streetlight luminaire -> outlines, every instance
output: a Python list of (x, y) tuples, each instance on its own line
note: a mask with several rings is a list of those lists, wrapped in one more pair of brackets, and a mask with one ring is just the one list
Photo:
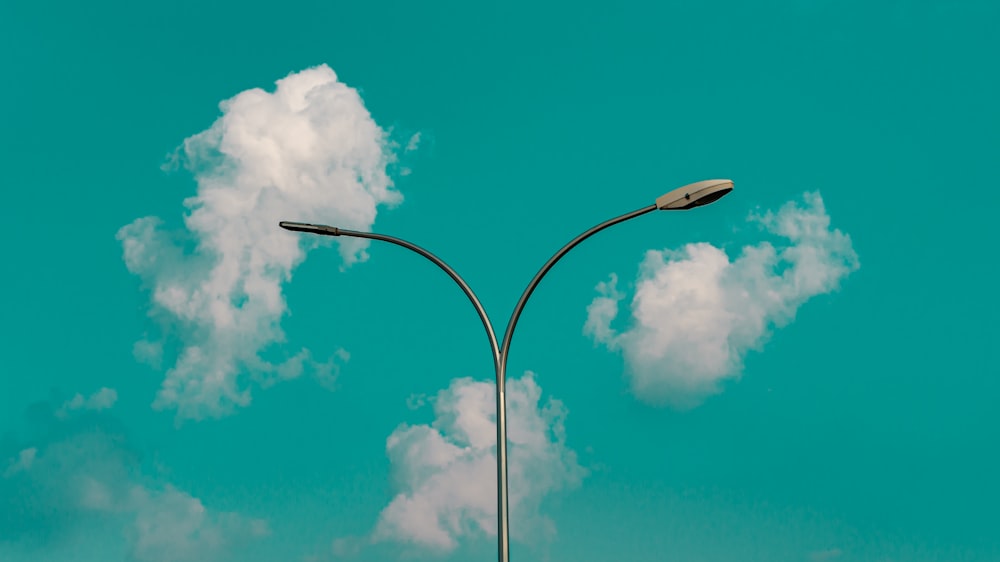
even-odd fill
[(734, 184), (732, 180), (724, 179), (714, 179), (701, 181), (686, 185), (669, 192), (656, 199), (656, 207), (660, 210), (686, 210), (709, 204), (721, 198), (733, 190)]

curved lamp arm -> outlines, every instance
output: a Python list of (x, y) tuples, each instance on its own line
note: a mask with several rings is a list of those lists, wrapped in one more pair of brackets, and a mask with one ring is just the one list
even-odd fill
[(474, 306), (487, 333), (494, 361), (495, 369), (498, 373), (501, 365), (500, 354), (496, 336), (492, 325), (484, 308), (477, 297), (469, 286), (456, 271), (439, 258), (430, 252), (414, 244), (396, 237), (373, 233), (348, 230), (324, 225), (319, 225), (282, 221), (278, 225), (287, 230), (330, 236), (344, 236), (385, 241), (410, 250), (428, 259), (450, 276), (459, 286)]
[(500, 348), (500, 361), (501, 371), (505, 371), (507, 359), (513, 334), (518, 320), (528, 300), (541, 280), (562, 257), (580, 243), (595, 234), (614, 225), (659, 209), (657, 205), (653, 204), (609, 220), (595, 226), (581, 234), (568, 243), (549, 259), (537, 273), (525, 289), (512, 313), (505, 331), (503, 342)]

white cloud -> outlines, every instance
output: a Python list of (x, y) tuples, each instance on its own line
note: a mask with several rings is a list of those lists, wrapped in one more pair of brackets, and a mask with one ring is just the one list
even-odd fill
[(830, 548), (830, 549), (814, 551), (810, 553), (810, 559), (814, 562), (826, 562), (838, 559), (842, 556), (843, 552), (840, 548)]
[(409, 152), (417, 150), (420, 144), (421, 140), (421, 133), (417, 132), (411, 136), (405, 148), (405, 152)]
[(649, 250), (640, 266), (631, 307), (631, 324), (620, 333), (611, 326), (624, 295), (617, 290), (617, 276), (597, 286), (599, 294), (589, 306), (584, 332), (609, 348), (623, 352), (631, 388), (640, 399), (655, 404), (668, 404), (681, 409), (698, 405), (708, 396), (719, 392), (721, 381), (739, 376), (747, 350), (761, 348), (773, 328), (784, 326), (793, 319), (798, 308), (811, 297), (836, 290), (841, 280), (860, 266), (848, 235), (830, 227), (830, 221), (819, 193), (806, 193), (802, 204), (790, 201), (778, 211), (749, 217), (770, 233), (786, 239), (778, 248), (765, 241), (744, 248), (733, 262), (723, 250), (706, 243), (690, 244), (679, 250)]
[(214, 514), (207, 511), (201, 501), (184, 492), (169, 486), (157, 491), (152, 491), (140, 486), (134, 486), (130, 492), (129, 507), (135, 514), (129, 532), (132, 538), (132, 557), (143, 562), (166, 562), (186, 560), (198, 561), (208, 559), (210, 554), (219, 552), (230, 542), (264, 536), (269, 533), (266, 521), (259, 519), (249, 519), (233, 513)]
[(56, 417), (65, 418), (71, 411), (82, 410), (88, 410), (97, 411), (109, 409), (114, 405), (118, 398), (117, 393), (114, 389), (103, 387), (96, 392), (86, 397), (78, 393), (72, 398), (61, 406), (55, 413)]
[[(457, 378), (433, 400), (436, 420), (430, 425), (401, 425), (387, 439), (387, 452), (392, 464), (399, 493), (382, 512), (371, 540), (375, 542), (396, 541), (442, 552), (452, 551), (462, 537), (496, 535), (496, 437), (494, 384)], [(578, 485), (586, 473), (578, 464), (575, 453), (566, 447), (563, 421), (567, 412), (559, 401), (551, 398), (541, 405), (541, 390), (530, 371), (523, 378), (507, 380), (510, 500), (512, 535), (520, 540), (536, 540), (555, 534), (554, 524), (540, 513), (540, 504), (546, 496), (556, 491)]]
[(163, 343), (159, 341), (151, 341), (146, 339), (142, 339), (135, 342), (133, 346), (133, 355), (136, 360), (147, 365), (157, 370), (161, 368), (163, 355)]
[(29, 470), (33, 464), (37, 454), (37, 448), (32, 447), (21, 450), (18, 455), (17, 458), (10, 461), (7, 468), (4, 473), (4, 478), (9, 478), (20, 472)]
[[(141, 217), (119, 231), (128, 270), (143, 277), (151, 289), (155, 314), (179, 328), (183, 342), (175, 364), (168, 370), (154, 406), (178, 409), (178, 419), (221, 415), (250, 402), (250, 390), (240, 376), (245, 373), (272, 380), (302, 369), (271, 364), (259, 355), (268, 344), (284, 341), (279, 321), (287, 309), (281, 287), (308, 250), (331, 241), (297, 235), (278, 229), (280, 219), (326, 223), (352, 229), (369, 230), (380, 206), (400, 202), (386, 168), (395, 159), (386, 133), (371, 117), (357, 91), (339, 81), (332, 70), (324, 65), (293, 74), (277, 82), (274, 93), (251, 88), (220, 104), (222, 115), (209, 129), (185, 140), (180, 155), (197, 178), (197, 194), (185, 200), (184, 232), (166, 233), (157, 217)], [(366, 240), (337, 239), (344, 266), (366, 259)], [(137, 346), (139, 356), (156, 358), (148, 341)], [(296, 359), (313, 361), (306, 351)]]
[(81, 420), (64, 420), (57, 440), (22, 450), (5, 475), (5, 487), (0, 487), (0, 509), (16, 508), (22, 521), (0, 521), (0, 537), (8, 536), (6, 525), (15, 524), (15, 539), (26, 529), (43, 529), (45, 533), (64, 528), (67, 537), (96, 521), (126, 544), (132, 560), (140, 562), (175, 562), (211, 560), (252, 540), (268, 534), (267, 521), (234, 513), (209, 511), (198, 498), (142, 472), (140, 463), (122, 435), (105, 432), (99, 424), (81, 429)]

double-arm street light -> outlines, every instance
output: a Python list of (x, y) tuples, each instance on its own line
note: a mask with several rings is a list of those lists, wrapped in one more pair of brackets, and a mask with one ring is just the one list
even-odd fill
[(346, 230), (330, 226), (291, 222), (279, 222), (280, 227), (288, 230), (330, 236), (345, 236), (384, 241), (409, 249), (428, 259), (444, 271), (458, 284), (475, 308), (486, 331), (493, 356), (496, 378), (497, 480), (498, 508), (498, 562), (509, 562), (508, 498), (507, 489), (507, 448), (505, 382), (506, 367), (513, 333), (520, 315), (527, 301), (543, 277), (563, 256), (580, 243), (594, 234), (614, 225), (656, 210), (686, 210), (705, 205), (715, 201), (732, 191), (734, 183), (730, 180), (721, 179), (700, 181), (676, 189), (657, 198), (655, 203), (601, 223), (579, 235), (563, 247), (546, 262), (524, 290), (509, 319), (502, 343), (498, 345), (494, 329), (482, 304), (466, 282), (446, 263), (428, 251), (407, 241), (394, 237), (375, 233)]

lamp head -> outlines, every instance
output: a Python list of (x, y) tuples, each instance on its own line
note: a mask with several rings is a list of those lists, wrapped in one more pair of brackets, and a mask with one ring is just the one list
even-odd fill
[(323, 225), (318, 225), (286, 221), (281, 221), (278, 225), (282, 228), (290, 231), (303, 232), (307, 233), (331, 236), (340, 236), (340, 229), (334, 227)]
[(732, 180), (724, 179), (715, 179), (696, 182), (679, 188), (665, 194), (656, 199), (656, 205), (659, 210), (685, 210), (709, 204), (721, 198), (733, 190), (734, 184)]

